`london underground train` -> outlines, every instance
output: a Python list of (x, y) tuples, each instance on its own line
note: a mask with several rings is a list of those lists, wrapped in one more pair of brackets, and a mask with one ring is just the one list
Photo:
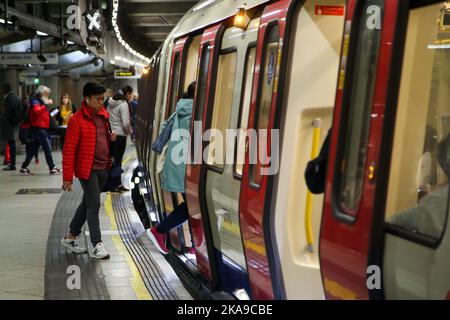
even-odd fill
[[(254, 299), (450, 299), (450, 233), (448, 229), (448, 189), (446, 159), (450, 169), (450, 147), (446, 143), (450, 130), (450, 2), (418, 0), (285, 0), (273, 1), (251, 0), (201, 1), (185, 15), (153, 58), (140, 82), (141, 97), (137, 122), (136, 145), (152, 221), (160, 220), (183, 200), (183, 196), (162, 190), (158, 167), (162, 159), (150, 149), (163, 123), (174, 112), (177, 102), (190, 83), (197, 82), (188, 151), (200, 157), (189, 158), (186, 175), (186, 201), (189, 211), (189, 222), (171, 231), (168, 245), (170, 252), (166, 257), (195, 297)], [(312, 195), (307, 188), (303, 174), (308, 162), (316, 156), (331, 127), (325, 195)], [(193, 241), (195, 249), (195, 259), (185, 252)], [(237, 129), (241, 134), (230, 136), (218, 133)]]

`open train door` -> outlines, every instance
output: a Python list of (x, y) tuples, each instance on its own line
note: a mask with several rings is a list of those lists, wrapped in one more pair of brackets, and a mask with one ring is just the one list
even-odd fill
[[(202, 148), (202, 143), (195, 144), (194, 140), (191, 144), (191, 155), (200, 157), (198, 158), (192, 158), (186, 169), (186, 192), (189, 217), (196, 254), (197, 267), (200, 272), (211, 281), (213, 280), (214, 269), (210, 261), (209, 256), (214, 256), (211, 246), (208, 246), (208, 240), (212, 243), (209, 228), (204, 228), (202, 221), (208, 217), (202, 217), (200, 195), (200, 184)], [(206, 107), (211, 99), (212, 83), (213, 74), (215, 74), (214, 67), (216, 64), (214, 59), (217, 59), (217, 52), (220, 48), (220, 41), (224, 30), (224, 26), (220, 24), (207, 29), (204, 32), (201, 39), (198, 59), (197, 84), (191, 128), (191, 137), (196, 138), (196, 134), (203, 134), (205, 129), (206, 117)], [(209, 222), (204, 223), (209, 227)], [(217, 283), (218, 279), (213, 282)], [(206, 236), (205, 232), (209, 232)], [(201, 123), (201, 126), (196, 126)]]
[[(277, 262), (273, 231), (272, 201), (273, 189), (273, 178), (278, 172), (278, 149), (272, 147), (277, 145), (278, 141), (271, 142), (279, 127), (283, 89), (278, 83), (283, 83), (286, 60), (286, 43), (289, 36), (286, 32), (286, 18), (298, 1), (285, 0), (268, 5), (262, 15), (259, 28), (253, 86), (248, 124), (248, 128), (256, 129), (256, 136), (249, 135), (245, 149), (245, 164), (243, 168), (240, 198), (240, 225), (247, 264), (252, 299), (281, 299), (284, 295), (283, 284), (280, 267)], [(265, 154), (265, 158), (258, 157), (257, 162), (251, 154)]]
[(380, 265), (380, 243), (382, 242), (383, 214), (374, 211), (380, 153), (381, 133), (388, 96), (388, 80), (393, 58), (393, 47), (400, 1), (395, 0), (348, 0), (340, 73), (330, 147), (324, 207), (321, 230), (319, 252), (325, 295), (327, 299), (366, 299), (380, 295), (381, 289), (369, 290), (367, 285), (368, 275), (373, 273), (371, 265)]
[(450, 161), (450, 51), (450, 1), (401, 1), (401, 18), (398, 24), (400, 35), (397, 45), (403, 52), (397, 59), (391, 72), (390, 87), (396, 90), (391, 96), (397, 98), (388, 103), (381, 154), (383, 159), (379, 171), (379, 182), (375, 210), (376, 214), (384, 216), (385, 225), (381, 268), (383, 277), (382, 289), (385, 299), (450, 299), (450, 229), (448, 225)]
[[(185, 62), (190, 40), (189, 37), (184, 37), (177, 40), (172, 53), (171, 64), (167, 102), (164, 114), (165, 114), (164, 118), (166, 119), (176, 110), (176, 106), (183, 93), (183, 86), (186, 66)], [(163, 190), (161, 190), (163, 197), (163, 202), (164, 206), (163, 210), (166, 214), (170, 214), (179, 203), (183, 201), (182, 197), (174, 193)], [(184, 245), (183, 226), (178, 226), (180, 227), (172, 229), (169, 233), (170, 242), (172, 246), (181, 252)]]
[(346, 32), (350, 44), (348, 50), (344, 50), (341, 80), (336, 107), (330, 151), (320, 252), (324, 285), (327, 298), (356, 299), (380, 298), (397, 299), (444, 299), (449, 297), (450, 237), (448, 229), (448, 177), (450, 173), (450, 110), (449, 79), (450, 5), (443, 1), (387, 1), (374, 0), (354, 2), (349, 13)]

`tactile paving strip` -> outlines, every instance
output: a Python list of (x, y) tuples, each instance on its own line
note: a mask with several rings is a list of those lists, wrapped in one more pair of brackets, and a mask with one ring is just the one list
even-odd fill
[(129, 217), (123, 196), (119, 194), (112, 194), (112, 205), (118, 229), (123, 242), (136, 265), (144, 281), (146, 287), (154, 300), (177, 300), (179, 299), (176, 293), (168, 282), (164, 274), (152, 256), (147, 245), (146, 246), (134, 229)]
[[(73, 192), (65, 192), (61, 197), (57, 205), (51, 226), (47, 243), (46, 254), (45, 281), (44, 298), (51, 300), (109, 300), (110, 298), (100, 263), (89, 258), (89, 254), (81, 254), (77, 255), (68, 252), (61, 246), (60, 242), (66, 233), (70, 222), (78, 205), (81, 201), (82, 191), (80, 184), (76, 180)], [(79, 267), (80, 275), (80, 289), (75, 287), (76, 282), (68, 278), (75, 274), (69, 269), (70, 273), (67, 273), (70, 266), (75, 266)], [(87, 240), (83, 231), (80, 236), (84, 238), (85, 247), (88, 248)]]

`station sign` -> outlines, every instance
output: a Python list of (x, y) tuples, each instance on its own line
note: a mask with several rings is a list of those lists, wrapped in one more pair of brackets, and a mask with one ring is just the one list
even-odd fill
[(58, 64), (58, 54), (54, 53), (39, 54), (35, 53), (0, 53), (0, 65), (21, 65), (26, 64), (43, 65)]
[(117, 79), (132, 79), (139, 78), (137, 75), (135, 70), (115, 70), (114, 73), (114, 78)]

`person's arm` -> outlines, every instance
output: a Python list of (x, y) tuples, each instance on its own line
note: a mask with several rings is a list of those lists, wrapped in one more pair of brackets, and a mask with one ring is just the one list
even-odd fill
[(64, 145), (63, 150), (63, 182), (65, 186), (67, 182), (68, 183), (72, 184), (74, 174), (75, 162), (76, 157), (76, 153), (80, 139), (80, 127), (78, 123), (75, 118), (71, 118), (69, 121), (66, 133)]
[(124, 131), (126, 134), (130, 134), (131, 132), (130, 112), (129, 111), (128, 103), (125, 102), (120, 105), (120, 114), (122, 122), (122, 127)]

